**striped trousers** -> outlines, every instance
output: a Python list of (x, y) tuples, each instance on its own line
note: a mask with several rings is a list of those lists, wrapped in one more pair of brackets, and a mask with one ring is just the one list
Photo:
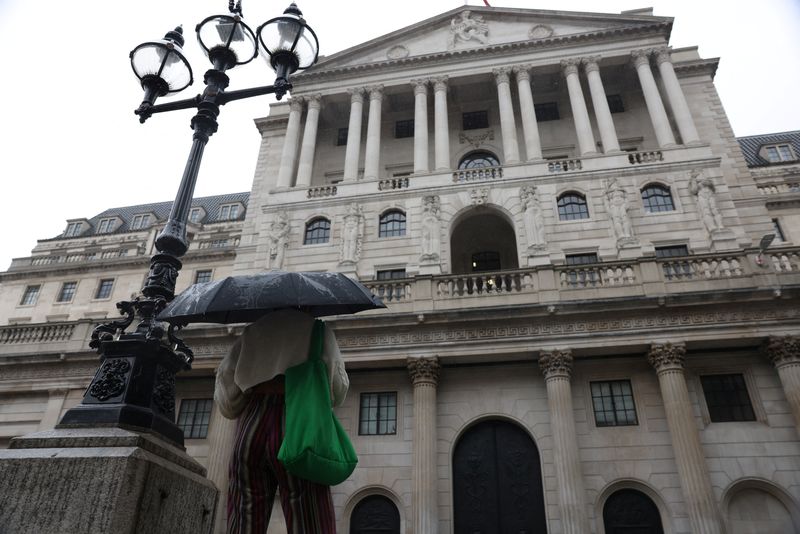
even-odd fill
[(230, 464), (227, 508), (228, 520), (227, 534), (266, 534), (276, 490), (280, 489), (281, 504), (289, 534), (336, 534), (335, 516), (329, 487), (298, 478), (288, 473), (277, 457), (282, 441), (285, 408), (283, 395), (254, 395), (239, 418), (233, 456)]

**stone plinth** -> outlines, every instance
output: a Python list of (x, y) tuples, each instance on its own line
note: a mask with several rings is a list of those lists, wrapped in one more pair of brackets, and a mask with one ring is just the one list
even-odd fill
[(205, 469), (182, 450), (156, 437), (116, 428), (95, 429), (62, 429), (36, 433), (12, 440), (9, 450), (0, 450), (0, 531), (4, 534), (62, 534), (66, 533), (123, 534), (131, 533), (211, 534), (218, 491), (205, 476)]

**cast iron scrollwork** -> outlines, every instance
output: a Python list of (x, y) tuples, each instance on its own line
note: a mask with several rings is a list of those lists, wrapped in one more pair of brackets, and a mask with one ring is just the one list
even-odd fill
[(89, 394), (100, 401), (105, 401), (111, 398), (116, 397), (123, 393), (126, 383), (126, 375), (132, 368), (130, 362), (125, 359), (112, 359), (105, 361), (94, 382), (89, 389)]
[(98, 325), (93, 331), (89, 345), (93, 349), (99, 349), (101, 341), (110, 340), (116, 335), (123, 332), (133, 321), (135, 317), (135, 309), (134, 302), (129, 301), (116, 302), (116, 306), (121, 315), (125, 315), (125, 318), (110, 322)]
[(173, 347), (173, 351), (178, 355), (183, 358), (184, 362), (190, 367), (194, 358), (193, 352), (185, 343), (182, 339), (177, 336), (177, 331), (179, 331), (186, 325), (177, 323), (170, 323), (167, 333), (168, 338)]
[(174, 417), (175, 405), (175, 378), (174, 373), (159, 365), (156, 376), (156, 383), (153, 390), (152, 402), (161, 412), (171, 418)]

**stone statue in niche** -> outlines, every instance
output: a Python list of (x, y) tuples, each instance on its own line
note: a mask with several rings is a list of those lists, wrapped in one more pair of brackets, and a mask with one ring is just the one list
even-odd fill
[(528, 250), (532, 251), (546, 249), (546, 239), (543, 212), (537, 190), (536, 186), (523, 186), (520, 191), (520, 197), (522, 204), (524, 222), (528, 244)]
[(347, 209), (347, 213), (344, 218), (344, 224), (340, 257), (340, 265), (345, 264), (354, 264), (358, 262), (362, 247), (364, 220), (362, 209), (357, 203), (351, 203)]
[(716, 190), (713, 181), (709, 178), (704, 176), (702, 170), (694, 170), (690, 172), (689, 191), (695, 196), (699, 212), (705, 226), (709, 233), (723, 229), (722, 216), (716, 204), (715, 196)]
[(288, 238), (290, 231), (290, 227), (288, 215), (284, 212), (279, 212), (271, 224), (268, 234), (268, 247), (267, 268), (270, 270), (277, 270), (282, 268), (285, 252), (288, 247)]
[(471, 10), (465, 10), (459, 14), (459, 16), (451, 20), (448, 47), (450, 49), (454, 49), (458, 41), (468, 41), (475, 40), (483, 44), (488, 44), (488, 32), (489, 28), (487, 23), (485, 23), (482, 16), (478, 15), (471, 17)]
[(422, 254), (420, 258), (420, 262), (438, 263), (440, 258), (440, 201), (439, 197), (435, 195), (423, 197), (422, 234)]
[(612, 178), (606, 184), (604, 197), (606, 209), (612, 222), (612, 227), (616, 238), (618, 242), (629, 242), (634, 240), (632, 227), (628, 212), (629, 205), (628, 204), (626, 191), (619, 183), (616, 178)]

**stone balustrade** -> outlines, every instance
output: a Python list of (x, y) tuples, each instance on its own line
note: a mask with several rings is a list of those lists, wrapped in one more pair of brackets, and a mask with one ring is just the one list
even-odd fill
[(452, 174), (453, 183), (463, 183), (499, 179), (503, 178), (503, 167), (480, 167), (482, 168), (464, 169), (460, 169)]
[(307, 198), (317, 198), (335, 196), (337, 195), (338, 188), (334, 185), (330, 185), (328, 186), (312, 187), (307, 190)]
[(34, 354), (59, 353), (71, 351), (88, 350), (88, 345), (91, 333), (97, 322), (83, 319), (78, 321), (43, 323), (8, 325), (0, 326), (0, 354)]
[(771, 262), (772, 268), (775, 272), (782, 273), (796, 273), (800, 271), (800, 253), (796, 250), (788, 250), (769, 254)]
[(556, 269), (561, 287), (567, 289), (631, 285), (635, 284), (637, 280), (633, 265), (627, 264), (605, 265), (598, 264), (594, 265), (587, 265), (560, 267)]
[(459, 275), (435, 276), (437, 297), (454, 298), (477, 295), (497, 295), (507, 293), (518, 293), (534, 291), (533, 273), (529, 270), (519, 270), (494, 273), (474, 273)]
[(720, 279), (738, 277), (745, 275), (742, 265), (745, 260), (743, 256), (735, 255), (724, 255), (720, 256), (707, 256), (699, 257), (671, 258), (667, 260), (659, 260), (663, 274), (667, 281), (699, 279)]
[(390, 280), (371, 282), (365, 282), (364, 284), (372, 293), (380, 298), (385, 302), (393, 302), (406, 301), (411, 300), (412, 280), (407, 279), (403, 280)]
[(122, 249), (111, 249), (92, 252), (84, 252), (56, 255), (44, 255), (13, 259), (9, 270), (14, 270), (27, 267), (36, 267), (70, 263), (88, 262), (137, 255), (137, 249), (120, 248)]
[(778, 183), (762, 184), (757, 184), (757, 188), (762, 195), (773, 195), (789, 193), (796, 193), (800, 192), (800, 182), (782, 182)]
[(579, 159), (567, 159), (563, 160), (552, 161), (548, 162), (548, 172), (553, 173), (558, 173), (579, 170), (583, 169), (582, 161)]
[(632, 152), (627, 155), (631, 165), (640, 164), (644, 164), (655, 163), (664, 161), (663, 151), (641, 151), (639, 152)]
[(396, 177), (378, 181), (378, 189), (381, 191), (387, 191), (391, 190), (404, 189), (409, 187), (410, 183), (409, 177), (405, 176), (401, 177)]

